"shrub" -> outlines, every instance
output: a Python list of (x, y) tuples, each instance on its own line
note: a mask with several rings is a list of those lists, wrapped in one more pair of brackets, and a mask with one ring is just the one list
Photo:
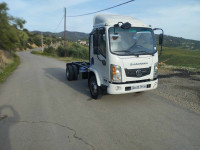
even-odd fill
[(65, 51), (64, 47), (60, 46), (57, 48), (57, 52), (58, 56), (63, 57), (67, 56), (66, 55), (66, 49)]
[(67, 44), (66, 48), (62, 47), (64, 46), (59, 46), (57, 50), (57, 52), (58, 56), (63, 57), (72, 57), (77, 58), (88, 59), (89, 55), (89, 51), (88, 51), (87, 47), (80, 45), (76, 43), (72, 43)]
[(44, 49), (44, 52), (47, 53), (51, 54), (55, 54), (55, 49), (54, 48), (50, 46), (50, 47)]

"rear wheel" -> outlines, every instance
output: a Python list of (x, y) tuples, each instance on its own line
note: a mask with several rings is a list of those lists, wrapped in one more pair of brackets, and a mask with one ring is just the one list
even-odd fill
[(66, 69), (66, 76), (69, 81), (72, 81), (73, 80), (73, 76), (74, 72), (71, 65), (68, 65)]
[(99, 88), (97, 84), (96, 77), (94, 76), (93, 75), (90, 79), (89, 83), (89, 87), (92, 99), (93, 98), (94, 99), (98, 99), (99, 93)]
[(74, 71), (73, 78), (75, 80), (79, 79), (78, 78), (78, 69), (76, 65), (72, 65), (73, 71)]
[(145, 91), (141, 91), (139, 92), (135, 92), (138, 93), (143, 93)]

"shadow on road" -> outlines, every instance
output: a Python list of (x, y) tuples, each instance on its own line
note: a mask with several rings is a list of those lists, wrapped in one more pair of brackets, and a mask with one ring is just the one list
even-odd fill
[(78, 92), (79, 92), (85, 95), (90, 97), (89, 89), (88, 88), (87, 84), (87, 80), (82, 80), (72, 81), (68, 81), (66, 78), (66, 73), (65, 69), (61, 68), (44, 68), (46, 76), (49, 78), (51, 78), (51, 76), (55, 78), (61, 82), (64, 83)]
[[(68, 86), (80, 93), (85, 95), (89, 97), (88, 98), (87, 100), (92, 100), (88, 86), (87, 79), (83, 80), (80, 79), (76, 81), (68, 81), (66, 78), (66, 73), (65, 69), (61, 68), (44, 68), (45, 72), (45, 74), (49, 79), (54, 80), (54, 78), (55, 78), (61, 82), (66, 84)], [(131, 99), (131, 102), (134, 97), (135, 101), (137, 97), (140, 97), (145, 95), (145, 93), (137, 94), (139, 93), (132, 93), (128, 94), (121, 95), (122, 97), (126, 97), (126, 100)], [(100, 100), (103, 95), (105, 100), (106, 98), (106, 101), (117, 101), (119, 95), (112, 95), (112, 97), (117, 97), (112, 99), (108, 98), (111, 96), (108, 94), (104, 94), (99, 97), (100, 98)], [(129, 98), (127, 98), (128, 96)], [(124, 99), (123, 101), (125, 101)]]
[[(20, 117), (16, 110), (11, 106), (9, 105), (2, 105), (4, 106), (0, 106), (0, 150), (11, 150), (10, 136), (9, 132), (11, 127), (17, 123), (20, 119)], [(3, 110), (7, 110), (11, 112), (12, 114), (12, 116), (9, 116), (5, 114), (1, 114), (3, 113)]]

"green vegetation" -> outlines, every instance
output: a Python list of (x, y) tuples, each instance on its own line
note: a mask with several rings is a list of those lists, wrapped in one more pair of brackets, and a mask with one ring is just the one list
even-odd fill
[[(193, 50), (200, 50), (200, 41), (193, 40), (181, 38), (182, 37), (175, 37), (167, 35), (164, 35), (164, 43), (163, 43), (165, 47), (178, 48)], [(71, 32), (67, 31), (67, 39), (71, 41), (76, 41), (81, 40), (85, 41), (90, 42), (88, 41), (89, 35), (89, 34), (78, 32)], [(46, 32), (43, 34), (50, 35), (60, 37), (64, 37), (64, 33), (63, 32), (57, 33)], [(158, 35), (156, 35), (156, 39), (158, 42)], [(38, 31), (37, 32), (38, 34)]]
[[(4, 3), (0, 3), (0, 49), (3, 49), (9, 51), (24, 50), (29, 49), (35, 47), (40, 47), (41, 45), (41, 35), (40, 35), (37, 33), (32, 33), (30, 32), (26, 29), (24, 29), (24, 25), (26, 22), (26, 21), (20, 18), (16, 18), (12, 16), (11, 16), (6, 12), (9, 10), (7, 4), (3, 2)], [(44, 36), (43, 40), (45, 45), (50, 45), (51, 43), (55, 43), (60, 40), (60, 39), (53, 36), (44, 35)]]
[[(89, 40), (88, 41), (89, 37), (89, 34), (80, 32), (76, 32), (66, 31), (67, 39), (67, 40), (72, 41), (74, 42), (79, 40), (83, 40), (88, 42)], [(64, 32), (55, 33), (49, 32), (44, 32), (44, 35), (54, 36), (58, 37), (62, 37), (63, 39), (64, 36)], [(32, 33), (39, 33), (39, 31), (35, 31)]]
[(11, 57), (10, 55), (11, 58), (9, 59), (9, 63), (5, 64), (4, 66), (0, 65), (0, 83), (1, 83), (15, 70), (20, 63), (20, 59), (19, 58), (16, 54), (12, 53)]
[(88, 47), (72, 42), (68, 42), (66, 48), (65, 48), (62, 46), (58, 47), (57, 52), (58, 56), (63, 57), (71, 57), (75, 58), (88, 59), (89, 57), (89, 52)]
[(175, 66), (179, 68), (185, 69), (189, 68), (193, 68), (199, 71), (200, 67), (200, 51), (196, 50), (188, 50), (180, 48), (174, 48), (164, 47), (163, 50), (163, 52), (159, 60), (160, 63), (165, 66), (166, 65), (170, 65)]
[[(17, 51), (29, 49), (42, 46), (41, 45), (41, 35), (34, 33), (29, 32), (28, 30), (24, 28), (24, 23), (25, 25), (26, 21), (20, 18), (16, 18), (8, 14), (7, 11), (9, 10), (7, 5), (4, 1), (3, 3), (0, 3), (0, 83), (4, 81), (11, 72), (18, 66), (19, 62), (19, 57), (14, 53)], [(50, 45), (51, 43), (55, 43), (59, 41), (60, 41), (60, 39), (53, 36), (44, 35), (43, 41), (44, 45)]]
[[(196, 50), (188, 50), (181, 48), (175, 48), (163, 47), (163, 52), (160, 58), (159, 57), (160, 66), (163, 67), (173, 68), (184, 69), (194, 71), (200, 71), (200, 51)], [(68, 42), (67, 48), (65, 48), (62, 46), (60, 46), (56, 49), (52, 47), (46, 48), (43, 53), (40, 51), (33, 51), (30, 53), (38, 55), (49, 56), (57, 58), (61, 60), (68, 61), (78, 61), (82, 60), (84, 61), (88, 60), (89, 56), (88, 48), (79, 44), (71, 42)]]
[(58, 59), (66, 62), (79, 61), (88, 61), (88, 59), (75, 58), (71, 57), (60, 57), (56, 55), (52, 55), (44, 52), (43, 53), (40, 51), (31, 51), (32, 54), (37, 55), (45, 56)]
[(20, 48), (24, 46), (24, 40), (25, 42), (28, 38), (28, 35), (26, 34), (27, 33), (22, 31), (24, 23), (25, 25), (25, 20), (19, 18), (15, 18), (11, 16), (10, 17), (7, 13), (8, 8), (6, 3), (0, 3), (0, 36), (0, 48), (5, 49), (10, 51), (15, 49)]
[(46, 56), (52, 56), (53, 57), (51, 54), (40, 51), (31, 51), (31, 54), (39, 55)]
[(35, 51), (30, 52), (33, 54), (47, 56), (57, 57), (64, 58), (75, 58), (79, 59), (88, 60), (89, 56), (89, 51), (87, 46), (84, 46), (73, 42), (69, 42), (68, 40), (66, 47), (65, 47), (62, 45), (57, 48), (50, 47), (46, 48), (45, 48), (43, 53), (36, 51)]
[[(5, 78), (5, 75), (9, 74), (10, 70), (15, 67), (15, 64), (18, 64), (19, 58), (13, 54), (16, 51), (29, 49), (43, 46), (42, 45), (41, 40), (41, 31), (30, 32), (24, 28), (25, 20), (11, 16), (7, 13), (8, 9), (7, 3), (2, 2), (4, 3), (0, 3), (0, 47), (3, 51), (7, 51), (13, 57), (8, 59), (10, 59), (12, 63), (7, 63), (0, 59), (0, 80), (1, 79)], [(164, 37), (164, 48), (162, 56), (159, 60), (162, 66), (167, 66), (172, 65), (178, 67), (185, 67), (194, 68), (198, 70), (200, 69), (200, 41), (190, 40), (185, 39), (166, 35)], [(76, 61), (84, 60), (88, 60), (89, 56), (88, 47), (78, 44), (74, 42), (70, 42), (68, 41), (66, 47), (62, 45), (57, 48), (51, 47), (45, 48), (43, 53), (35, 51), (31, 52), (34, 54), (53, 57), (58, 58), (62, 60), (69, 61), (75, 60)], [(50, 45), (61, 41), (63, 36), (63, 32), (58, 33), (45, 32), (43, 35), (43, 40), (45, 47)], [(88, 43), (88, 34), (77, 32), (67, 32), (67, 36), (68, 40), (75, 41), (81, 39), (85, 39)], [(158, 35), (155, 36), (158, 42)], [(0, 58), (3, 57), (0, 52)]]
[[(164, 35), (164, 39), (163, 44), (165, 47), (174, 48), (179, 48), (189, 50), (200, 50), (200, 41), (186, 39), (179, 37), (175, 37), (167, 35)], [(156, 35), (156, 41), (158, 41), (158, 35)]]

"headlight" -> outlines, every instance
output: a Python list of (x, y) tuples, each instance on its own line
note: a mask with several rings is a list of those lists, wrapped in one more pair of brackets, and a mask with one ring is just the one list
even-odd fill
[(111, 64), (110, 68), (111, 66), (110, 70), (111, 78), (111, 82), (122, 82), (122, 78), (121, 75), (122, 77), (121, 71), (121, 67), (116, 65), (112, 65), (113, 64)]
[(158, 74), (158, 63), (155, 63), (154, 66), (154, 78), (153, 76), (154, 79), (157, 78)]

